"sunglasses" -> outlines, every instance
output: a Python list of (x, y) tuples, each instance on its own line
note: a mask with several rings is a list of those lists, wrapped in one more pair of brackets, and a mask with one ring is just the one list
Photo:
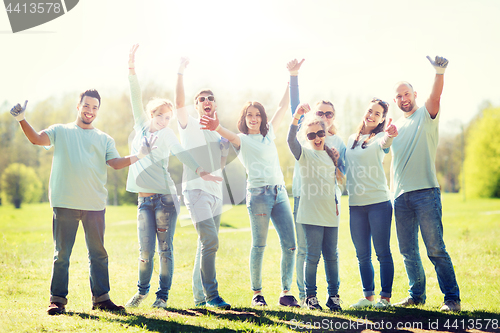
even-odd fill
[(307, 136), (308, 140), (314, 140), (316, 137), (317, 136), (320, 138), (325, 136), (326, 135), (325, 130), (321, 130), (317, 132), (313, 132), (307, 133)]
[(202, 103), (207, 99), (209, 100), (207, 101), (213, 102), (215, 99), (213, 95), (210, 95), (206, 97), (204, 96), (199, 96), (197, 100), (198, 100), (198, 102)]
[(324, 116), (329, 119), (333, 118), (334, 117), (334, 113), (331, 111), (324, 112), (320, 111), (318, 111), (317, 110), (316, 115), (320, 117)]
[(372, 103), (378, 103), (386, 105), (388, 107), (389, 105), (390, 104), (378, 98), (374, 98), (376, 97), (372, 98)]

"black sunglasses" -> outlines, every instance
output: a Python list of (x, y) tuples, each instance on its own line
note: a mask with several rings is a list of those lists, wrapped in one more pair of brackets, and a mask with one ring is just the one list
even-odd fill
[(320, 117), (324, 116), (329, 119), (333, 118), (334, 117), (334, 113), (331, 111), (324, 112), (320, 111), (318, 111), (317, 110), (316, 115)]
[(313, 140), (317, 137), (316, 136), (320, 137), (320, 138), (325, 136), (326, 135), (325, 130), (321, 130), (317, 132), (313, 132), (307, 133), (307, 136), (308, 140)]
[(198, 98), (198, 102), (202, 103), (206, 100), (204, 99), (208, 99), (208, 101), (213, 102), (215, 99), (213, 95), (210, 95), (206, 97), (204, 96), (199, 96)]

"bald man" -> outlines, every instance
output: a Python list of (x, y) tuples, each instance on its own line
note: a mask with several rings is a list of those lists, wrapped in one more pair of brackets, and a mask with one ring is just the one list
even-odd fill
[(444, 295), (444, 301), (441, 311), (461, 311), (459, 290), (452, 262), (444, 244), (443, 235), (441, 196), (439, 184), (436, 177), (435, 160), (438, 141), (438, 130), (440, 103), (444, 82), (444, 73), (448, 63), (445, 58), (437, 57), (433, 60), (427, 57), (436, 70), (434, 82), (431, 93), (424, 106), (418, 107), (416, 101), (417, 93), (408, 82), (398, 82), (395, 87), (395, 102), (405, 115), (395, 123), (400, 134), (393, 141), (392, 149), (394, 204), (397, 234), (400, 251), (404, 258), (404, 262), (409, 282), (409, 296), (394, 306), (408, 306), (424, 304), (426, 299), (426, 279), (419, 252), (418, 239), (419, 228), (427, 250), (428, 256), (435, 268), (440, 288)]

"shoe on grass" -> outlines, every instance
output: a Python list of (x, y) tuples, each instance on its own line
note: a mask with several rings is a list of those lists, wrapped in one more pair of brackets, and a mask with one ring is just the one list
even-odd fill
[(251, 304), (252, 304), (252, 307), (267, 306), (267, 304), (265, 300), (263, 295), (261, 294), (257, 294), (253, 296)]
[(206, 306), (214, 308), (224, 309), (225, 310), (229, 310), (231, 307), (231, 305), (223, 300), (222, 297), (218, 296), (217, 297), (211, 300), (206, 302)]
[(167, 308), (167, 301), (161, 298), (157, 298), (153, 304), (152, 305), (153, 308), (163, 308), (163, 309)]
[(299, 304), (301, 308), (307, 308), (306, 303), (306, 298), (301, 298)]
[(322, 308), (320, 305), (316, 296), (308, 296), (305, 301), (305, 304), (308, 309), (313, 310), (322, 310)]
[(207, 303), (204, 301), (200, 301), (202, 302), (197, 302), (195, 303), (195, 307), (205, 307)]
[(365, 298), (360, 298), (357, 303), (350, 305), (350, 308), (359, 309), (371, 307), (375, 305), (376, 303), (376, 301), (375, 300), (371, 301)]
[(447, 312), (451, 311), (453, 312), (457, 312), (461, 311), (461, 305), (459, 301), (449, 300), (448, 300), (444, 302), (440, 310), (443, 311)]
[(65, 305), (59, 302), (52, 302), (49, 306), (47, 310), (47, 313), (50, 315), (56, 315), (63, 314), (65, 311)]
[(283, 306), (294, 307), (300, 307), (300, 306), (297, 302), (296, 298), (292, 295), (281, 295), (279, 299), (279, 305)]
[(392, 306), (390, 302), (385, 299), (381, 299), (383, 298), (379, 299), (377, 303), (373, 305), (375, 306), (374, 307), (378, 309), (382, 309), (387, 308)]
[(411, 296), (408, 297), (399, 302), (394, 304), (394, 306), (399, 307), (404, 307), (415, 306), (423, 303), (418, 302), (414, 300)]
[(336, 296), (328, 296), (327, 302), (326, 305), (331, 311), (341, 311), (342, 309), (340, 305), (342, 302), (340, 299), (339, 295), (334, 295)]
[(143, 295), (139, 293), (136, 293), (125, 305), (125, 307), (132, 308), (138, 307), (141, 302), (147, 298), (148, 294)]
[(93, 304), (92, 310), (100, 310), (114, 312), (118, 312), (123, 311), (126, 309), (122, 306), (121, 306), (114, 304), (109, 298), (108, 300), (100, 302), (94, 303)]

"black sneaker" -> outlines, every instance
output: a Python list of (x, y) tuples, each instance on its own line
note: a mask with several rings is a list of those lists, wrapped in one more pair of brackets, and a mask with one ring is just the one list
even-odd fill
[(264, 298), (265, 297), (260, 294), (256, 295), (252, 298), (252, 307), (265, 306), (267, 306), (267, 304)]
[(100, 302), (94, 303), (93, 304), (92, 310), (101, 310), (105, 311), (118, 312), (123, 311), (126, 309), (122, 306), (121, 306), (114, 304), (109, 298), (108, 300)]
[(281, 296), (279, 299), (279, 305), (283, 306), (294, 307), (299, 307), (300, 309), (300, 305), (297, 302), (296, 298), (294, 296), (290, 295), (285, 295), (287, 296)]
[(340, 305), (341, 301), (342, 302), (339, 297), (339, 295), (334, 295), (336, 296), (329, 296), (327, 301), (326, 306), (332, 311), (341, 311), (342, 309)]
[(63, 314), (65, 311), (65, 305), (61, 303), (57, 302), (52, 302), (49, 306), (47, 310), (47, 313), (50, 315), (56, 315)]
[(316, 296), (308, 296), (306, 299), (305, 304), (308, 309), (315, 310), (322, 310), (322, 307), (320, 306)]

